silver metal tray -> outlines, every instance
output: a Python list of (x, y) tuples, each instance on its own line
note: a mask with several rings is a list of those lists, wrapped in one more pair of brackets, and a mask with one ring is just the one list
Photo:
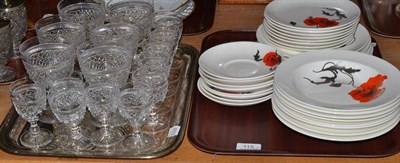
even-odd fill
[[(26, 121), (19, 117), (14, 108), (12, 107), (0, 127), (0, 148), (8, 153), (20, 155), (43, 156), (72, 157), (97, 158), (117, 158), (140, 159), (149, 159), (163, 157), (175, 151), (180, 145), (184, 137), (188, 120), (189, 112), (192, 104), (191, 98), (194, 80), (197, 68), (197, 61), (200, 53), (193, 47), (189, 45), (180, 44), (175, 58), (177, 60), (183, 61), (184, 65), (181, 75), (181, 83), (177, 99), (174, 104), (174, 115), (170, 124), (171, 129), (181, 128), (176, 136), (168, 137), (166, 141), (157, 149), (144, 153), (135, 153), (120, 147), (116, 147), (112, 149), (107, 149), (93, 148), (89, 150), (73, 151), (64, 150), (58, 147), (56, 143), (52, 143), (44, 147), (34, 150), (25, 147), (20, 144), (19, 139), (20, 136), (24, 131), (29, 130), (29, 125)], [(128, 133), (130, 132), (129, 124), (119, 127), (123, 132)], [(54, 126), (45, 123), (41, 123), (39, 125), (52, 131)], [(82, 124), (95, 128), (90, 122), (90, 118), (86, 118)]]

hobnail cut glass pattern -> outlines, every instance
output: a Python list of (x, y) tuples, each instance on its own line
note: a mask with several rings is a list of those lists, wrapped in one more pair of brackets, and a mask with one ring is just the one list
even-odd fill
[(131, 52), (135, 52), (137, 48), (138, 44), (139, 36), (139, 29), (135, 25), (124, 23), (110, 23), (98, 27), (93, 30), (91, 36), (92, 41), (94, 45), (94, 46), (111, 45), (115, 45), (123, 47), (131, 51)]
[(52, 108), (53, 112), (59, 121), (66, 124), (73, 123), (79, 124), (83, 119), (86, 111), (86, 107), (83, 100), (84, 100), (84, 96), (82, 92), (76, 91), (71, 91), (69, 92), (63, 92), (56, 95), (52, 100), (53, 104)]
[(117, 3), (107, 6), (111, 22), (120, 23), (128, 23), (133, 24), (140, 28), (141, 32), (140, 38), (142, 39), (149, 34), (150, 31), (152, 26), (153, 20), (155, 16), (154, 12), (154, 8), (152, 4), (140, 2), (117, 2)]
[(74, 65), (74, 59), (72, 49), (70, 46), (63, 44), (42, 44), (32, 47), (24, 52), (22, 57), (24, 65), (30, 77), (36, 84), (46, 87), (53, 82), (58, 79), (68, 77), (73, 73)]
[(85, 48), (87, 47), (91, 47), (92, 46), (90, 40), (90, 31), (98, 26), (104, 24), (105, 20), (105, 12), (104, 7), (99, 4), (91, 3), (75, 3), (58, 10), (60, 18), (63, 21), (77, 23), (84, 26), (85, 30), (86, 41)]
[(85, 51), (83, 54), (78, 57), (79, 63), (84, 77), (89, 84), (102, 83), (112, 83), (121, 86), (125, 84), (128, 79), (130, 71), (133, 58), (130, 52), (126, 49), (121, 47), (113, 46), (100, 46)]
[(78, 79), (70, 78), (66, 78), (68, 79), (59, 80), (54, 83), (49, 91), (49, 103), (54, 114), (61, 123), (70, 124), (74, 126), (78, 125), (84, 118), (86, 111), (86, 104), (85, 100), (84, 87), (82, 82)]
[(90, 85), (86, 88), (86, 92), (87, 104), (89, 110), (92, 115), (101, 122), (109, 120), (109, 117), (117, 111), (117, 99), (120, 93), (119, 88), (114, 85), (105, 83), (99, 83), (91, 85)]
[(34, 84), (27, 84), (23, 86), (21, 86), (12, 91), (11, 96), (12, 94), (12, 97), (13, 103), (18, 114), (24, 119), (28, 121), (36, 121), (39, 119), (38, 116), (43, 110), (46, 106), (46, 95), (45, 91), (42, 90), (42, 88), (38, 87)]
[(62, 43), (67, 44), (73, 46), (78, 50), (80, 50), (84, 48), (85, 34), (85, 30), (83, 26), (75, 23), (67, 22), (56, 22), (58, 23), (53, 23), (49, 25), (47, 25), (37, 30), (37, 36), (40, 42), (43, 43)]
[(119, 109), (118, 109), (121, 115), (122, 116), (127, 119), (131, 121), (135, 121), (137, 120), (137, 116), (139, 116), (142, 111), (147, 108), (150, 101), (151, 93), (149, 89), (139, 89), (129, 88), (127, 89), (126, 89), (121, 92), (121, 96), (119, 98)]
[(92, 3), (75, 3), (77, 4), (72, 4), (67, 6), (63, 8), (59, 11), (60, 18), (62, 21), (78, 23), (86, 27), (87, 28), (93, 28), (103, 24), (105, 19), (105, 13), (104, 8), (100, 5)]

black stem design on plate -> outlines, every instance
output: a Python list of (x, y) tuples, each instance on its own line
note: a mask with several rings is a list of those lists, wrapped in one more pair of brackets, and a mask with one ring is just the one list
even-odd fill
[(259, 56), (260, 51), (258, 49), (255, 55), (253, 55), (255, 61), (261, 61), (264, 59), (260, 58), (260, 54)]
[[(336, 16), (339, 18), (334, 20), (340, 20), (344, 18), (347, 18), (347, 16), (339, 11), (339, 10), (332, 8), (324, 8), (325, 10), (329, 10), (327, 11), (321, 10), (322, 12), (322, 14), (329, 16)], [(333, 13), (330, 12), (334, 11), (333, 12)]]
[(338, 87), (342, 86), (343, 83), (336, 83), (337, 75), (338, 77), (339, 72), (344, 74), (348, 76), (351, 80), (349, 83), (344, 83), (349, 85), (351, 84), (354, 88), (354, 78), (352, 74), (357, 72), (362, 71), (359, 69), (347, 68), (344, 66), (340, 66), (332, 62), (328, 62), (324, 64), (321, 70), (317, 71), (313, 70), (314, 73), (329, 72), (330, 72), (334, 75), (332, 77), (326, 76), (322, 76), (319, 78), (324, 80), (320, 81), (315, 81), (305, 77), (303, 78), (309, 81), (313, 84), (319, 85), (322, 84), (326, 84), (330, 83), (329, 87), (330, 86), (334, 87)]

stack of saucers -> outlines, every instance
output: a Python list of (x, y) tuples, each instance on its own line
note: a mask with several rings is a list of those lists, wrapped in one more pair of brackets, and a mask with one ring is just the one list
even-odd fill
[(359, 141), (374, 138), (382, 135), (388, 132), (396, 126), (400, 120), (400, 71), (395, 67), (389, 63), (377, 57), (366, 55), (360, 55), (359, 52), (340, 50), (321, 50), (323, 51), (306, 52), (290, 58), (286, 60), (276, 68), (273, 87), (274, 91), (272, 98), (272, 107), (275, 115), (281, 122), (290, 128), (300, 133), (316, 138), (333, 141)]
[(247, 106), (257, 104), (265, 101), (271, 98), (274, 73), (275, 69), (281, 61), (281, 58), (276, 48), (261, 43), (241, 41), (239, 42), (232, 42), (218, 45), (213, 47), (202, 53), (199, 59), (199, 71), (200, 77), (197, 84), (199, 91), (207, 98), (220, 104), (231, 106)]
[[(290, 55), (295, 55), (302, 52), (326, 49), (338, 49), (343, 48), (346, 46), (354, 46), (359, 44), (359, 42), (364, 43), (364, 40), (354, 39), (358, 30), (360, 35), (370, 36), (368, 32), (362, 31), (364, 27), (359, 26), (360, 10), (358, 6), (351, 1), (345, 0), (337, 0), (333, 1), (323, 0), (304, 0), (300, 1), (290, 0), (281, 0), (279, 1), (273, 1), (265, 8), (263, 24), (257, 29), (257, 38), (259, 42), (275, 46), (282, 51)], [(355, 47), (346, 47), (347, 50), (363, 50), (365, 53), (367, 50), (360, 46)]]

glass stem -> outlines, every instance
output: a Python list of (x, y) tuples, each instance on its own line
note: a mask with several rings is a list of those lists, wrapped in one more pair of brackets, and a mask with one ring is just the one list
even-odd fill
[(149, 114), (150, 116), (150, 121), (154, 123), (155, 122), (158, 120), (158, 116), (156, 110), (154, 109), (152, 109)]
[(30, 121), (30, 130), (29, 128), (30, 132), (29, 132), (31, 136), (32, 137), (36, 137), (40, 135), (40, 128), (37, 122), (38, 121)]
[(110, 127), (108, 126), (104, 126), (100, 129), (102, 129), (104, 134), (103, 135), (104, 137), (109, 138), (111, 136), (110, 131)]
[(132, 122), (132, 125), (131, 125), (133, 129), (133, 135), (138, 135), (140, 131), (139, 127), (139, 123), (135, 121), (136, 122)]
[(14, 42), (13, 45), (13, 57), (17, 58), (21, 56), (19, 49), (19, 43), (18, 42)]
[(80, 127), (77, 125), (75, 124), (70, 128), (71, 132), (71, 138), (74, 139), (78, 139), (82, 137), (82, 135)]

